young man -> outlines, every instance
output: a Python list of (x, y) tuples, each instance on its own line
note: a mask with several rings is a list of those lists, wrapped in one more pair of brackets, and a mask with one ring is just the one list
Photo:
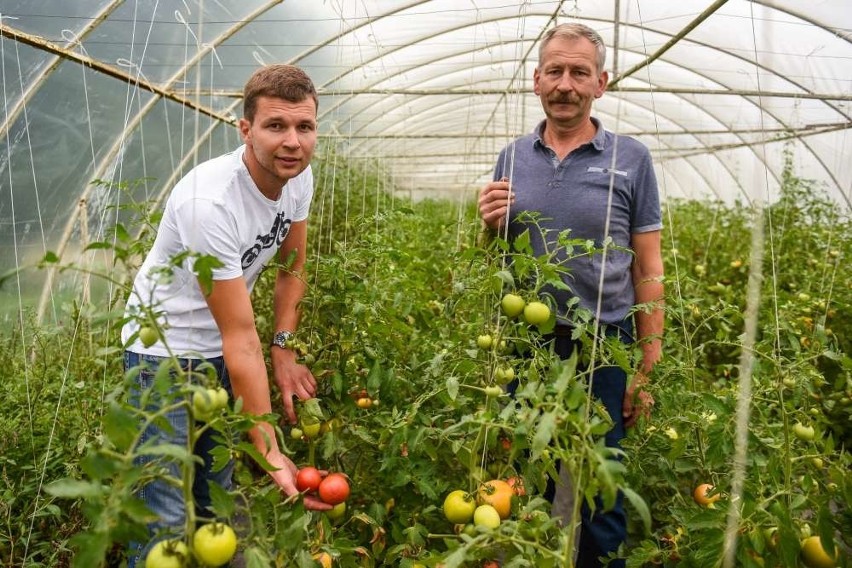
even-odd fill
[[(234, 151), (199, 165), (178, 182), (167, 201), (155, 241), (137, 276), (125, 310), (129, 320), (122, 330), (126, 369), (142, 366), (132, 400), (139, 405), (138, 394), (151, 385), (159, 363), (175, 355), (185, 369), (206, 361), (216, 369), (220, 383), (235, 400), (242, 399), (244, 413), (262, 415), (273, 411), (262, 343), (256, 330), (250, 293), (262, 268), (276, 256), (288, 267), (277, 272), (274, 296), (275, 333), (270, 350), (274, 379), (282, 394), (285, 413), (292, 422), (296, 420), (293, 397), (304, 399), (315, 396), (317, 382), (307, 368), (299, 364), (286, 343), (298, 323), (298, 306), (305, 289), (302, 272), (306, 257), (307, 219), (313, 192), (313, 179), (310, 164), (317, 138), (317, 95), (311, 79), (299, 68), (287, 65), (268, 65), (255, 72), (244, 87), (244, 115), (238, 124), (244, 145)], [(182, 489), (157, 479), (141, 488), (140, 496), (160, 518), (149, 526), (151, 533), (167, 527), (181, 534), (186, 517)], [(296, 466), (280, 451), (272, 425), (263, 422), (250, 432), (251, 441), (274, 468), (269, 474), (287, 495), (294, 495)], [(211, 451), (217, 443), (207, 434), (197, 441), (194, 451), (205, 463), (197, 466), (193, 493), (200, 516), (210, 504), (208, 483), (230, 488), (233, 463), (218, 472), (212, 471)], [(142, 440), (152, 439), (185, 445), (189, 416), (185, 405), (167, 415), (172, 429), (148, 426)], [(147, 347), (139, 338), (138, 316), (147, 310), (157, 315), (161, 338)], [(212, 286), (205, 286), (192, 269), (195, 254), (215, 256), (222, 265), (212, 270)], [(307, 496), (304, 505), (315, 510), (331, 507)], [(178, 263), (165, 279), (163, 268), (175, 264), (174, 259), (189, 252), (191, 257)], [(179, 477), (177, 464), (166, 462), (173, 475)], [(153, 543), (148, 544), (130, 564), (143, 557)]]
[[(485, 225), (493, 231), (506, 230), (510, 240), (529, 227), (516, 218), (521, 211), (541, 212), (539, 224), (554, 241), (559, 232), (570, 228), (572, 238), (593, 240), (599, 248), (609, 237), (617, 248), (609, 248), (604, 261), (600, 254), (568, 260), (570, 275), (564, 281), (571, 291), (549, 290), (557, 305), (557, 330), (551, 340), (559, 357), (566, 358), (579, 346), (571, 338), (568, 304), (575, 297), (580, 306), (591, 311), (609, 334), (620, 335), (625, 342), (631, 342), (634, 328), (643, 353), (642, 363), (630, 385), (625, 372), (615, 367), (603, 367), (593, 372), (592, 393), (605, 405), (615, 424), (606, 437), (607, 445), (615, 448), (640, 415), (648, 415), (654, 400), (642, 388), (647, 382), (647, 376), (661, 355), (663, 276), (660, 235), (662, 226), (657, 185), (649, 151), (636, 140), (606, 131), (599, 120), (591, 116), (592, 103), (605, 92), (609, 76), (604, 69), (606, 50), (602, 39), (595, 31), (581, 24), (564, 24), (548, 30), (540, 44), (539, 63), (534, 72), (534, 91), (539, 97), (546, 117), (532, 133), (515, 141), (500, 153), (493, 180), (480, 191), (479, 211)], [(608, 513), (583, 507), (577, 567), (600, 566), (598, 558), (616, 551), (626, 537), (626, 517), (619, 497), (616, 507)], [(535, 255), (554, 249), (552, 242), (546, 249), (538, 231), (530, 231)], [(654, 309), (631, 312), (636, 304), (651, 304)], [(613, 567), (624, 566), (623, 560), (608, 564)], [(556, 260), (565, 261), (564, 251)]]

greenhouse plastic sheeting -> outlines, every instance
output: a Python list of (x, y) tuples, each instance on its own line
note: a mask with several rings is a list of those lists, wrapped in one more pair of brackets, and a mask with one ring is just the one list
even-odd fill
[(736, 0), (510, 1), (503, 0), (367, 1), (357, 0), (212, 1), (0, 0), (3, 106), (0, 163), (0, 270), (4, 273), (37, 260), (50, 251), (69, 251), (100, 236), (118, 208), (132, 200), (159, 199), (191, 165), (239, 144), (234, 122), (241, 113), (241, 85), (261, 63), (285, 62), (300, 65), (312, 76), (320, 92), (320, 133), (329, 152), (379, 168), (397, 190), (413, 198), (436, 197), (469, 200), (490, 176), (496, 155), (509, 140), (532, 129), (543, 116), (531, 84), (540, 34), (554, 24), (580, 20), (598, 30), (607, 44), (611, 87), (593, 109), (609, 129), (637, 137), (653, 151), (664, 198), (719, 199), (747, 204), (774, 198), (785, 164), (803, 178), (815, 180), (842, 208), (850, 209), (852, 178), (850, 135), (852, 9), (847, 0)]

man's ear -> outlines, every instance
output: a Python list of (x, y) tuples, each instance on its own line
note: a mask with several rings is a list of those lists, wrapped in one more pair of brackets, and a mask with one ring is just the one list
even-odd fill
[(539, 85), (540, 71), (538, 67), (537, 66), (534, 70), (533, 78), (534, 86), (534, 92), (536, 95), (540, 95), (540, 87)]
[(595, 98), (599, 98), (603, 95), (606, 90), (608, 83), (608, 71), (602, 71), (598, 79), (598, 83), (597, 88), (595, 94)]
[(248, 143), (250, 139), (250, 135), (251, 123), (245, 118), (241, 118), (238, 123), (238, 129), (242, 138), (244, 143)]

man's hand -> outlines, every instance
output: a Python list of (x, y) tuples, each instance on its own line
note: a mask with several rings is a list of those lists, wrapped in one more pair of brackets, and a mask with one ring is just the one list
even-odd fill
[(272, 363), (274, 378), (282, 394), (284, 411), (290, 423), (293, 424), (297, 422), (297, 417), (294, 406), (294, 396), (302, 400), (316, 397), (316, 381), (309, 369), (296, 361), (296, 354), (291, 350), (272, 347), (269, 352)]
[(643, 372), (637, 372), (630, 384), (627, 386), (623, 403), (622, 416), (623, 414), (625, 429), (634, 426), (640, 416), (644, 416), (646, 419), (650, 419), (650, 413), (655, 401), (650, 393), (643, 389), (648, 383), (648, 378)]
[(487, 227), (496, 231), (500, 229), (504, 223), (510, 205), (514, 200), (514, 195), (510, 191), (509, 181), (506, 177), (499, 181), (490, 183), (483, 187), (480, 193), (478, 204), (480, 216)]
[[(298, 469), (291, 460), (279, 452), (270, 452), (266, 457), (267, 461), (276, 469), (269, 472), (270, 476), (277, 485), (289, 496), (297, 495), (299, 492), (295, 484), (295, 479)], [(324, 511), (332, 509), (332, 505), (326, 503), (315, 497), (304, 495), (304, 503), (306, 508), (312, 510)]]

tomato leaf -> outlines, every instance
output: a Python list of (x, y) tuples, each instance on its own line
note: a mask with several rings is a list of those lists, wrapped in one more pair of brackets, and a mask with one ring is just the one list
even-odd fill
[(646, 534), (650, 534), (651, 528), (651, 514), (648, 506), (641, 496), (629, 487), (622, 485), (621, 490), (626, 498), (636, 511), (642, 521)]
[(82, 499), (94, 499), (98, 498), (105, 493), (105, 488), (103, 484), (72, 479), (63, 479), (52, 482), (45, 487), (45, 491), (54, 496), (59, 498)]
[(223, 488), (217, 483), (208, 483), (212, 510), (221, 518), (229, 518), (235, 513), (235, 505), (233, 497)]
[(243, 560), (244, 558), (246, 568), (266, 568), (274, 564), (273, 560), (269, 557), (263, 549), (257, 546), (248, 546), (243, 553)]
[(116, 402), (112, 402), (103, 420), (104, 431), (106, 435), (119, 452), (126, 452), (136, 438), (138, 427), (137, 419), (126, 409), (121, 406)]
[(94, 566), (102, 566), (108, 547), (112, 544), (109, 533), (103, 532), (86, 532), (78, 534), (71, 538), (71, 542), (76, 550), (72, 565), (76, 568), (88, 568)]
[(445, 384), (448, 394), (451, 400), (456, 400), (459, 390), (459, 382), (458, 378), (454, 376), (450, 376), (446, 381)]
[(536, 432), (532, 442), (532, 455), (533, 459), (537, 459), (541, 454), (543, 450), (549, 446), (556, 428), (556, 415), (552, 412), (548, 412), (541, 417), (536, 427)]

